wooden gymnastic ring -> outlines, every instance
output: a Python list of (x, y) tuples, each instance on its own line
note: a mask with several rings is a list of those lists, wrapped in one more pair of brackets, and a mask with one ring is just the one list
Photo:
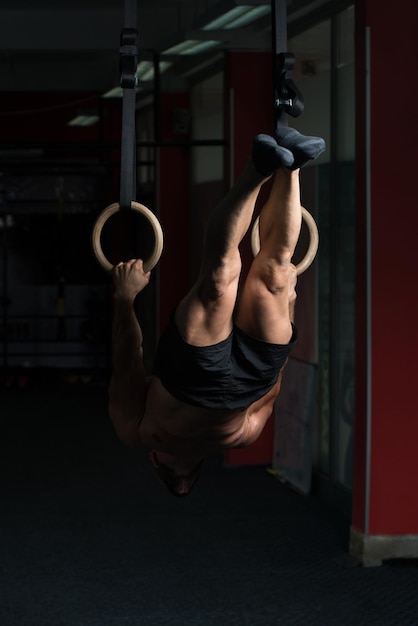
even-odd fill
[[(299, 275), (306, 271), (313, 261), (317, 253), (319, 242), (319, 235), (317, 226), (315, 221), (311, 214), (302, 206), (302, 217), (308, 228), (310, 238), (310, 242), (305, 256), (300, 263), (296, 265), (297, 273)], [(256, 256), (260, 249), (259, 226), (259, 215), (254, 223), (251, 235), (251, 244), (253, 255)]]
[[(143, 267), (145, 272), (152, 270), (158, 262), (162, 253), (163, 247), (163, 234), (161, 226), (156, 216), (146, 207), (138, 202), (131, 201), (131, 209), (146, 218), (150, 224), (152, 228), (155, 240), (155, 244), (152, 252), (148, 259), (143, 259)], [(107, 271), (111, 271), (114, 267), (105, 256), (101, 247), (101, 235), (103, 227), (106, 222), (111, 216), (120, 211), (120, 203), (114, 203), (105, 208), (98, 217), (94, 225), (92, 233), (92, 243), (94, 252), (97, 259), (101, 266)]]

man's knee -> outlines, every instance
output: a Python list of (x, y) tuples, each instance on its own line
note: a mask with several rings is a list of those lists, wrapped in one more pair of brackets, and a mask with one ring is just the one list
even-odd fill
[(208, 259), (204, 262), (199, 282), (199, 297), (205, 303), (207, 303), (222, 299), (225, 295), (230, 293), (231, 289), (236, 289), (241, 271), (241, 259), (239, 253), (228, 259), (222, 259), (215, 264), (212, 260)]
[(290, 294), (290, 280), (292, 275), (291, 264), (288, 262), (278, 263), (276, 259), (269, 258), (259, 263), (259, 267), (257, 269), (258, 279), (262, 286), (269, 292), (274, 295), (284, 294), (286, 296)]

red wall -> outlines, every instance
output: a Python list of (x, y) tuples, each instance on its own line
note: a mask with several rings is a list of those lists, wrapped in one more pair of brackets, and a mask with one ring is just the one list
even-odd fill
[[(356, 465), (353, 506), (353, 527), (369, 534), (418, 534), (418, 456), (416, 449), (418, 438), (418, 415), (416, 398), (418, 338), (416, 323), (418, 316), (418, 298), (415, 292), (418, 274), (417, 247), (418, 217), (416, 194), (416, 148), (418, 136), (418, 124), (414, 107), (414, 97), (418, 90), (415, 78), (418, 59), (418, 50), (415, 44), (418, 19), (418, 4), (409, 0), (400, 0), (394, 11), (382, 11), (379, 0), (367, 0), (357, 9), (358, 31), (358, 104), (357, 108), (358, 122), (358, 200), (359, 222), (363, 230), (358, 241), (361, 262), (358, 268), (358, 323), (357, 386), (355, 460)], [(364, 237), (365, 185), (364, 168), (365, 143), (364, 70), (363, 44), (366, 25), (370, 30), (371, 127), (370, 131), (371, 193), (371, 358), (372, 370), (371, 399), (370, 516), (368, 529), (364, 523), (365, 497), (366, 406), (365, 363), (366, 356), (364, 258)]]
[(62, 142), (97, 141), (99, 134), (99, 129), (98, 125), (85, 128), (69, 127), (66, 124), (82, 110), (97, 110), (99, 95), (89, 92), (71, 93), (59, 92), (34, 92), (29, 94), (21, 93), (6, 93), (2, 92), (0, 102), (0, 135), (2, 143), (13, 142)]
[[(19, 93), (2, 93), (0, 100), (0, 139), (2, 148), (6, 146), (15, 149), (24, 145), (29, 148), (41, 148), (44, 152), (44, 159), (51, 162), (56, 157), (73, 161), (80, 159), (87, 162), (89, 156), (96, 164), (101, 154), (107, 163), (113, 163), (107, 187), (103, 194), (107, 202), (100, 210), (110, 203), (118, 201), (119, 197), (121, 122), (121, 100), (102, 100), (98, 94), (90, 92), (34, 92), (29, 94)], [(98, 112), (103, 107), (102, 127), (99, 123), (89, 127), (69, 127), (68, 122), (76, 116), (85, 111)], [(101, 140), (107, 142), (106, 153), (102, 152), (103, 146)], [(31, 166), (29, 158), (26, 165)]]

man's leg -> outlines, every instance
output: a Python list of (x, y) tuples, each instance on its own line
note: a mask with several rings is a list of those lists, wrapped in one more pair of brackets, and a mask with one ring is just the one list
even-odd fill
[(293, 165), (293, 155), (287, 148), (279, 146), (274, 139), (266, 135), (258, 135), (254, 141), (251, 157), (246, 168), (232, 189), (211, 215), (206, 228), (202, 263), (199, 278), (188, 294), (181, 302), (176, 311), (176, 323), (183, 338), (192, 345), (203, 346), (215, 344), (227, 338), (233, 327), (232, 316), (234, 310), (241, 267), (239, 244), (250, 226), (257, 197), (262, 185), (278, 167)]
[(296, 282), (295, 269), (291, 261), (299, 237), (302, 217), (301, 212), (299, 178), (300, 168), (323, 151), (326, 146), (321, 138), (303, 136), (291, 128), (283, 128), (276, 132), (276, 140), (294, 154), (294, 165), (290, 168), (283, 167), (278, 169), (274, 177), (270, 195), (260, 214), (260, 251), (254, 259), (238, 302), (235, 318), (236, 325), (250, 335), (270, 343), (285, 344), (290, 341), (292, 334), (291, 324), (295, 297), (294, 287)]
[(134, 301), (137, 295), (149, 282), (150, 273), (143, 273), (142, 260), (132, 260), (125, 263), (120, 263), (113, 269), (113, 276), (115, 285), (112, 336), (112, 374), (109, 389), (109, 414), (115, 429), (121, 441), (130, 447), (137, 447), (141, 446), (138, 434), (139, 427), (145, 407), (146, 391), (146, 376), (143, 361), (142, 332), (134, 310)]

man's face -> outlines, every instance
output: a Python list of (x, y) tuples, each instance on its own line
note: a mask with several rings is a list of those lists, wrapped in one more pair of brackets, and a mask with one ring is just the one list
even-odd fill
[(157, 476), (160, 481), (164, 484), (171, 494), (177, 497), (183, 497), (189, 494), (200, 476), (200, 471), (203, 463), (203, 459), (197, 465), (192, 467), (190, 472), (181, 474), (175, 472), (175, 459), (173, 456), (173, 468), (168, 467), (160, 462), (155, 451), (151, 451), (150, 458)]

